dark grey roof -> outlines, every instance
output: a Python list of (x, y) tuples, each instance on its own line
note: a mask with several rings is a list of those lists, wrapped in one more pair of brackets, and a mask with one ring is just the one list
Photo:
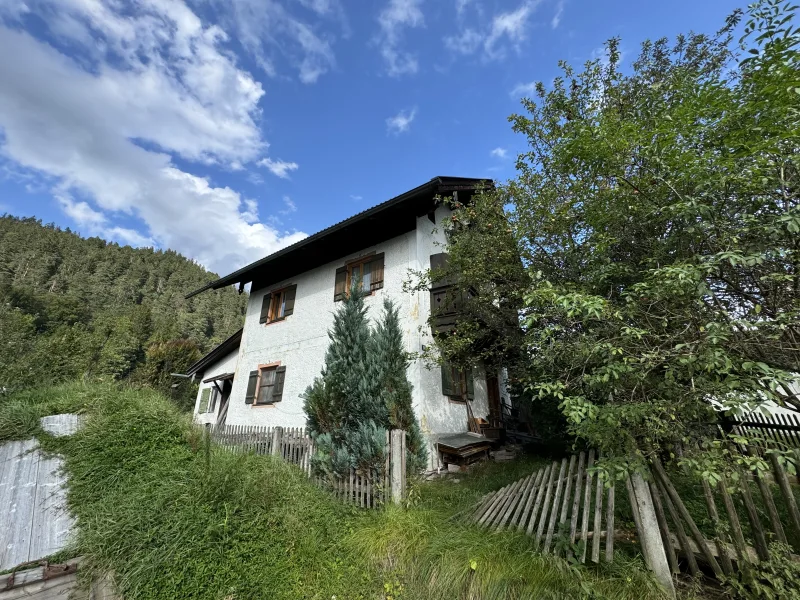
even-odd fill
[(202, 377), (205, 370), (219, 360), (238, 348), (241, 340), (243, 329), (240, 329), (222, 342), (197, 361), (188, 367), (186, 374), (191, 376), (196, 374)]
[(464, 196), (470, 197), (481, 185), (492, 186), (492, 180), (471, 178), (438, 176), (426, 183), (378, 205), (366, 210), (204, 286), (188, 294), (189, 298), (208, 289), (218, 289), (227, 285), (240, 284), (256, 281), (262, 286), (288, 279), (298, 274), (414, 229), (417, 217), (427, 214), (435, 207), (434, 198), (438, 195), (451, 195), (453, 191), (465, 192)]

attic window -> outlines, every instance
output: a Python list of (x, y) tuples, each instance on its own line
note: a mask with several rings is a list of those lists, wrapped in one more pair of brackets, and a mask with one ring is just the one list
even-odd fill
[(263, 298), (259, 323), (266, 324), (282, 320), (294, 313), (293, 312), (296, 294), (296, 285), (287, 287), (267, 293)]
[(336, 270), (334, 301), (343, 300), (347, 291), (351, 289), (352, 283), (360, 278), (361, 282), (361, 288), (367, 294), (383, 288), (384, 276), (384, 252), (376, 255), (375, 254), (355, 260)]

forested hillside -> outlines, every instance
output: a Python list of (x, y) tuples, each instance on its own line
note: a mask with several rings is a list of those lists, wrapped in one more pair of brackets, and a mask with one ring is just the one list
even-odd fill
[(169, 388), (169, 371), (179, 370), (242, 326), (247, 299), (232, 289), (210, 291), (186, 301), (184, 295), (217, 277), (197, 264), (175, 252), (123, 246), (94, 237), (85, 239), (70, 231), (29, 218), (0, 217), (0, 387), (15, 389), (83, 378), (127, 379)]

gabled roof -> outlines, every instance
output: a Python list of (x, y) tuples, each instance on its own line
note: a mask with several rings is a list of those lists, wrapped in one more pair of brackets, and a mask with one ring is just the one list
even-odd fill
[(197, 374), (202, 376), (206, 369), (235, 350), (239, 349), (243, 328), (237, 331), (210, 351), (205, 355), (187, 368), (186, 374), (190, 376)]
[(438, 176), (426, 183), (378, 205), (366, 210), (204, 286), (188, 294), (189, 298), (208, 289), (217, 289), (238, 283), (242, 285), (255, 281), (262, 287), (288, 279), (296, 275), (412, 230), (416, 227), (416, 218), (430, 213), (436, 207), (434, 198), (438, 195), (450, 195), (455, 191), (464, 192), (465, 196), (470, 196), (483, 185), (491, 187), (494, 182), (484, 179)]

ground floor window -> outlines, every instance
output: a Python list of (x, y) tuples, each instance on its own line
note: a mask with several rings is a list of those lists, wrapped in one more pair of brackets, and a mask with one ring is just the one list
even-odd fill
[(470, 400), (474, 400), (474, 383), (471, 370), (459, 368), (448, 362), (444, 362), (441, 367), (442, 381), (442, 391), (443, 395), (448, 396), (451, 400), (463, 402), (465, 397)]
[(274, 404), (282, 399), (286, 371), (286, 367), (276, 364), (261, 365), (257, 370), (250, 372), (246, 397), (245, 404), (253, 404), (257, 406)]

